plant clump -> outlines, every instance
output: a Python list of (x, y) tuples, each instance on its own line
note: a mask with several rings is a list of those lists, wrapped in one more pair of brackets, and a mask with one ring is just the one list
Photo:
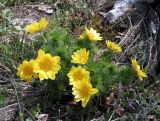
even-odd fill
[[(74, 101), (77, 102), (81, 101), (81, 105), (85, 108), (92, 98), (91, 99), (91, 95), (95, 94), (102, 95), (107, 92), (110, 86), (113, 86), (120, 82), (124, 84), (132, 82), (132, 69), (127, 65), (121, 65), (113, 64), (113, 60), (110, 57), (111, 54), (118, 54), (122, 52), (122, 48), (117, 44), (109, 40), (105, 40), (106, 46), (105, 51), (101, 51), (103, 47), (102, 43), (104, 40), (97, 31), (92, 28), (90, 30), (86, 27), (80, 36), (76, 38), (72, 38), (68, 33), (67, 28), (61, 28), (56, 20), (47, 29), (48, 21), (43, 17), (39, 22), (35, 22), (32, 24), (26, 26), (26, 32), (33, 34), (37, 34), (35, 33), (41, 32), (39, 38), (43, 45), (39, 49), (37, 58), (34, 60), (32, 59), (29, 61), (24, 60), (17, 68), (18, 71), (17, 74), (22, 80), (26, 80), (27, 82), (36, 81), (40, 80), (42, 84), (45, 83), (46, 87), (46, 93), (50, 93), (50, 96), (54, 94), (54, 86), (53, 91), (47, 92), (51, 85), (51, 80), (55, 80), (55, 83), (58, 88), (58, 90), (62, 92), (71, 88), (72, 89), (72, 93), (74, 97)], [(141, 80), (148, 75), (142, 71), (136, 60), (132, 59), (132, 66), (133, 70), (137, 73), (138, 78)], [(45, 28), (47, 31), (42, 32)], [(57, 97), (52, 96), (53, 99)], [(130, 78), (127, 77), (130, 76)]]

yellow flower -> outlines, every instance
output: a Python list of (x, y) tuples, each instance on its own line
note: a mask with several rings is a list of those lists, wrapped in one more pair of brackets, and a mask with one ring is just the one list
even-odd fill
[(39, 76), (40, 80), (49, 79), (55, 80), (55, 76), (61, 68), (60, 63), (59, 65), (60, 61), (60, 57), (58, 56), (56, 56), (52, 57), (49, 53), (45, 53), (44, 51), (40, 49), (38, 52), (38, 56), (35, 62), (36, 63), (35, 68), (35, 72), (39, 74)]
[(73, 90), (72, 94), (74, 95), (74, 101), (78, 102), (81, 101), (82, 101), (82, 105), (84, 108), (87, 104), (92, 94), (94, 94), (98, 92), (98, 89), (94, 88), (92, 88), (92, 86), (90, 82), (84, 80), (77, 82), (74, 86), (73, 84), (72, 92)]
[(111, 40), (106, 40), (106, 45), (108, 49), (112, 51), (117, 53), (122, 52), (122, 50), (120, 46), (119, 46), (114, 42), (109, 41)]
[(25, 27), (26, 32), (34, 34), (32, 33), (36, 33), (40, 31), (39, 27), (39, 23), (35, 21), (36, 22), (34, 22), (31, 24), (26, 26), (26, 29)]
[(136, 60), (137, 59), (132, 59), (132, 67), (134, 71), (135, 71), (137, 75), (140, 80), (143, 80), (143, 78), (147, 78), (147, 74), (140, 69), (140, 66)]
[(86, 50), (86, 48), (82, 48), (80, 49), (75, 52), (74, 53), (71, 57), (72, 57), (71, 63), (72, 61), (72, 63), (85, 64), (87, 62), (89, 55), (89, 51)]
[(88, 39), (94, 42), (99, 41), (103, 39), (104, 38), (100, 36), (100, 33), (96, 33), (98, 32), (92, 28), (90, 30), (86, 27), (85, 26), (85, 31), (80, 35), (79, 39), (84, 40), (84, 39)]
[(48, 20), (44, 19), (46, 18), (40, 18), (42, 19), (38, 22), (36, 21), (26, 26), (26, 29), (25, 27), (26, 32), (31, 33), (32, 34), (37, 33), (41, 31), (46, 28), (46, 27), (48, 24)]
[(141, 70), (137, 70), (137, 75), (140, 80), (143, 80), (143, 78), (147, 78), (147, 77), (146, 73)]
[(39, 26), (41, 30), (45, 29), (46, 28), (48, 24), (48, 20), (44, 19), (46, 18), (41, 18), (41, 20), (39, 22)]
[(77, 68), (73, 66), (67, 75), (69, 78), (69, 84), (72, 85), (75, 83), (79, 82), (77, 81), (83, 81), (81, 80), (88, 81), (90, 80), (90, 72), (89, 71), (85, 71), (87, 70), (85, 69), (80, 66), (77, 67)]
[(20, 76), (21, 80), (25, 80), (29, 82), (31, 81), (32, 77), (36, 78), (36, 74), (34, 72), (35, 61), (33, 60), (28, 61), (24, 60), (23, 63), (18, 66), (17, 69), (18, 70), (17, 75)]
[(133, 70), (136, 70), (134, 71), (139, 70), (140, 70), (140, 66), (136, 60), (137, 59), (132, 59), (131, 62), (132, 62), (132, 66)]

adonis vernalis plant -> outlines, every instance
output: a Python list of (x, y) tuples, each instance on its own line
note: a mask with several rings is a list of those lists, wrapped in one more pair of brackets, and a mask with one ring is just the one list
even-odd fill
[[(88, 29), (86, 26), (84, 31), (79, 38), (74, 38), (70, 36), (67, 28), (61, 27), (58, 23), (54, 22), (50, 27), (48, 33), (40, 33), (44, 36), (37, 39), (42, 40), (42, 44), (41, 49), (38, 50), (38, 55), (36, 59), (29, 61), (25, 61), (17, 67), (17, 74), (22, 80), (26, 80), (31, 83), (32, 78), (39, 77), (39, 80), (47, 80), (39, 82), (45, 85), (45, 90), (48, 95), (46, 100), (53, 102), (53, 98), (59, 100), (60, 98), (54, 95), (61, 95), (56, 93), (60, 92), (62, 93), (72, 88), (72, 93), (74, 97), (74, 101), (78, 102), (81, 101), (82, 107), (86, 107), (93, 94), (99, 93), (101, 95), (105, 95), (108, 90), (110, 86), (116, 85), (117, 83), (122, 82), (122, 84), (130, 83), (132, 80), (132, 71), (130, 67), (126, 65), (117, 65), (112, 63), (112, 61), (107, 54), (111, 54), (105, 51), (99, 54), (99, 53), (103, 47), (102, 44), (96, 45), (99, 42), (103, 41), (103, 39), (97, 31), (92, 28)], [(43, 31), (48, 25), (48, 20), (42, 18), (39, 22), (35, 21), (35, 22), (31, 24), (26, 26), (26, 32), (33, 34)], [(138, 61), (132, 60), (132, 67), (135, 71), (140, 80), (148, 76), (140, 69), (140, 67), (137, 62)], [(122, 48), (114, 42), (107, 40), (106, 43), (107, 49), (108, 49), (116, 53), (122, 52)], [(54, 79), (56, 81), (50, 81)], [(45, 41), (43, 41), (45, 37)]]

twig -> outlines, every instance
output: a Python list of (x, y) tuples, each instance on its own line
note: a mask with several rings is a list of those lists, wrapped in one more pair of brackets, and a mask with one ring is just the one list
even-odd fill
[(110, 121), (119, 121), (127, 118), (127, 116), (123, 116), (123, 117), (112, 120)]
[(128, 52), (132, 45), (137, 41), (140, 36), (141, 35), (138, 35), (133, 42), (129, 45), (127, 49), (125, 49), (125, 50), (117, 60), (118, 61), (122, 58), (125, 53)]
[(132, 27), (130, 27), (130, 28), (126, 34), (123, 38), (121, 42), (120, 41), (119, 45), (123, 46), (128, 39), (129, 41), (131, 37), (130, 36), (136, 35), (133, 33), (137, 32), (138, 27), (139, 27), (142, 22), (142, 19), (138, 24)]
[(111, 121), (112, 118), (115, 113), (115, 112), (114, 110), (110, 117), (108, 121)]
[(34, 121), (36, 121), (36, 120), (32, 114), (25, 108), (23, 109), (31, 116)]
[(15, 90), (16, 94), (16, 96), (19, 108), (20, 112), (22, 111), (21, 108), (21, 107), (18, 94), (17, 91), (17, 89), (15, 85), (15, 83), (11, 78), (11, 82)]

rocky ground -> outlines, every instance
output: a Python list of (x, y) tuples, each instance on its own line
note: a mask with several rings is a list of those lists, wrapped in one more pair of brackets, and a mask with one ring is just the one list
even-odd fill
[[(135, 120), (134, 117), (138, 116), (147, 117), (145, 119), (149, 121), (156, 121), (160, 120), (160, 110), (156, 108), (159, 107), (160, 96), (159, 91), (160, 87), (159, 78), (159, 61), (160, 63), (159, 55), (160, 51), (159, 49), (160, 41), (159, 36), (160, 31), (159, 22), (160, 5), (157, 4), (154, 8), (144, 8), (146, 9), (145, 13), (139, 10), (141, 7), (133, 11), (125, 16), (117, 22), (111, 25), (106, 23), (104, 17), (107, 12), (112, 9), (115, 1), (107, 1), (103, 0), (99, 1), (88, 1), (82, 6), (78, 6), (77, 1), (72, 0), (64, 1), (58, 0), (60, 1), (48, 2), (49, 1), (25, 2), (20, 1), (13, 3), (6, 3), (2, 1), (0, 4), (1, 9), (0, 24), (1, 27), (0, 32), (0, 52), (1, 50), (0, 59), (0, 94), (2, 95), (0, 98), (0, 121), (9, 121), (13, 120), (28, 121), (48, 121), (46, 120), (55, 121), (53, 120), (59, 121), (63, 120), (65, 121), (78, 120), (103, 121), (107, 120), (112, 121)], [(37, 111), (40, 106), (38, 106), (44, 95), (41, 89), (37, 88), (35, 84), (28, 85), (15, 77), (15, 70), (17, 63), (13, 51), (10, 55), (9, 49), (16, 50), (17, 46), (9, 46), (15, 44), (15, 39), (22, 37), (23, 39), (24, 29), (27, 24), (44, 17), (51, 21), (55, 19), (58, 16), (63, 17), (64, 13), (69, 15), (62, 21), (62, 26), (70, 26), (71, 31), (70, 32), (73, 36), (80, 33), (86, 23), (98, 29), (103, 35), (107, 35), (104, 39), (113, 39), (124, 47), (124, 52), (120, 55), (114, 56), (116, 62), (129, 64), (130, 57), (134, 56), (138, 57), (140, 64), (148, 70), (149, 77), (145, 84), (145, 88), (142, 92), (138, 88), (138, 84), (134, 82), (133, 84), (126, 86), (119, 85), (119, 90), (121, 93), (130, 92), (143, 98), (138, 100), (139, 102), (135, 104), (140, 106), (135, 112), (135, 110), (123, 108), (118, 102), (120, 97), (118, 97), (119, 93), (117, 90), (113, 90), (104, 96), (98, 109), (94, 112), (84, 112), (80, 114), (76, 112), (74, 115), (74, 110), (76, 110), (74, 102), (66, 103), (57, 102), (49, 108), (44, 109), (41, 111)], [(36, 36), (26, 36), (26, 40), (31, 41), (35, 40)], [(27, 114), (26, 119), (20, 119), (22, 115), (18, 112), (24, 112)], [(32, 113), (33, 107), (37, 114), (33, 115)], [(9, 53), (4, 53), (3, 48), (5, 48)], [(90, 8), (82, 8), (89, 4)], [(80, 24), (77, 27), (77, 20)], [(73, 7), (73, 9), (66, 11), (68, 9)], [(13, 66), (8, 66), (11, 62)], [(69, 23), (73, 22), (72, 27)], [(113, 110), (113, 113), (107, 113)], [(115, 119), (111, 119), (113, 115)], [(117, 108), (112, 108), (116, 106)]]

